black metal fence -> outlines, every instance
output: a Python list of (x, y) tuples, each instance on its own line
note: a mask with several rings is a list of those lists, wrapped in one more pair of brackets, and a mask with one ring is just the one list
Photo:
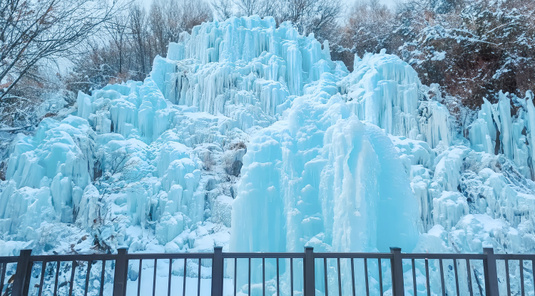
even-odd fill
[(311, 247), (300, 253), (223, 253), (221, 248), (216, 247), (212, 253), (152, 254), (128, 254), (124, 248), (115, 254), (31, 256), (31, 250), (22, 250), (19, 257), (0, 257), (0, 295), (112, 295), (116, 296), (133, 295), (211, 295), (215, 296), (228, 295), (354, 295), (429, 295), (484, 295), (488, 296), (509, 295), (535, 295), (535, 284), (533, 274), (535, 255), (495, 254), (492, 249), (484, 249), (483, 254), (417, 254), (401, 253), (400, 248), (392, 248), (390, 253), (315, 253)]

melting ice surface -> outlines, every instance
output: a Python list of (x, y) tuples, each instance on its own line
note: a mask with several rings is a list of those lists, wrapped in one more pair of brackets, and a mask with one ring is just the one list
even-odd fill
[(170, 44), (167, 58), (156, 57), (151, 75), (143, 82), (129, 82), (78, 96), (76, 113), (62, 119), (44, 119), (33, 136), (18, 135), (11, 148), (6, 181), (0, 181), (0, 255), (16, 255), (21, 248), (33, 248), (34, 253), (113, 251), (119, 247), (128, 247), (130, 252), (210, 251), (217, 244), (234, 251), (302, 251), (307, 244), (319, 251), (387, 251), (390, 246), (400, 246), (404, 251), (453, 252), (481, 252), (482, 246), (493, 246), (500, 252), (534, 252), (535, 170), (535, 109), (531, 99), (515, 99), (517, 113), (511, 115), (511, 98), (501, 94), (498, 104), (485, 103), (470, 126), (459, 126), (444, 106), (426, 96), (415, 71), (398, 58), (384, 53), (357, 58), (350, 74), (342, 63), (331, 61), (328, 43), (321, 44), (312, 36), (302, 36), (287, 22), (277, 28), (273, 19), (252, 17), (202, 24), (181, 37), (181, 42)]

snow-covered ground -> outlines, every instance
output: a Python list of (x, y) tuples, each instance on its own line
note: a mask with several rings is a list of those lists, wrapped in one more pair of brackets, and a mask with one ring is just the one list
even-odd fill
[(331, 61), (328, 44), (321, 44), (312, 36), (302, 36), (287, 22), (276, 28), (274, 19), (253, 17), (204, 24), (183, 35), (181, 42), (170, 44), (167, 58), (157, 57), (151, 75), (143, 82), (129, 82), (78, 96), (76, 112), (56, 119), (44, 118), (33, 136), (18, 135), (10, 147), (5, 181), (0, 181), (0, 255), (17, 255), (20, 248), (32, 248), (35, 253), (83, 253), (112, 251), (127, 246), (130, 252), (178, 252), (211, 251), (217, 244), (234, 251), (302, 251), (304, 245), (314, 246), (317, 251), (387, 251), (389, 246), (401, 246), (405, 252), (481, 252), (483, 246), (494, 246), (498, 252), (534, 252), (535, 170), (535, 109), (531, 100), (501, 96), (498, 104), (485, 103), (470, 126), (460, 126), (444, 106), (426, 95), (427, 86), (422, 86), (414, 70), (398, 58), (384, 53), (357, 58), (351, 74), (341, 62)]

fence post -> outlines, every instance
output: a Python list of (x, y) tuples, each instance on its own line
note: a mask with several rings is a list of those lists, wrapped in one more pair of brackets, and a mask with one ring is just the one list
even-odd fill
[(403, 269), (401, 253), (401, 248), (392, 247), (390, 248), (392, 256), (391, 262), (392, 284), (393, 296), (404, 296), (404, 288)]
[(304, 296), (315, 296), (315, 264), (314, 260), (313, 247), (305, 247), (304, 266), (303, 265), (304, 275)]
[(127, 254), (127, 248), (119, 248), (118, 251), (117, 258), (115, 264), (114, 283), (113, 292), (113, 296), (126, 296), (126, 283), (127, 279), (128, 261), (126, 256)]
[[(497, 271), (496, 259), (494, 253), (493, 248), (483, 248), (483, 252), (486, 256), (484, 263), (484, 274), (485, 278), (486, 296), (498, 296), (499, 294), (498, 284)], [(510, 275), (505, 275), (508, 276)]]
[(211, 296), (223, 296), (224, 263), (224, 259), (222, 253), (222, 247), (214, 247), (214, 254), (212, 264), (212, 279)]
[(30, 280), (32, 265), (31, 258), (31, 254), (32, 250), (21, 250), (17, 263), (15, 278), (14, 278), (12, 294), (14, 296), (19, 296), (28, 295), (29, 284)]

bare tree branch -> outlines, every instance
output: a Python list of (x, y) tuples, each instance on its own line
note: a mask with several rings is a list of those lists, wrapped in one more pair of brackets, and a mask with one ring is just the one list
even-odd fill
[(109, 4), (104, 0), (42, 0), (38, 1), (24, 0), (0, 0), (0, 6), (3, 10), (0, 14), (0, 70), (0, 100), (10, 93), (17, 84), (37, 63), (47, 59), (52, 59), (66, 56), (70, 50), (77, 46), (113, 15), (117, 6), (113, 4)]

